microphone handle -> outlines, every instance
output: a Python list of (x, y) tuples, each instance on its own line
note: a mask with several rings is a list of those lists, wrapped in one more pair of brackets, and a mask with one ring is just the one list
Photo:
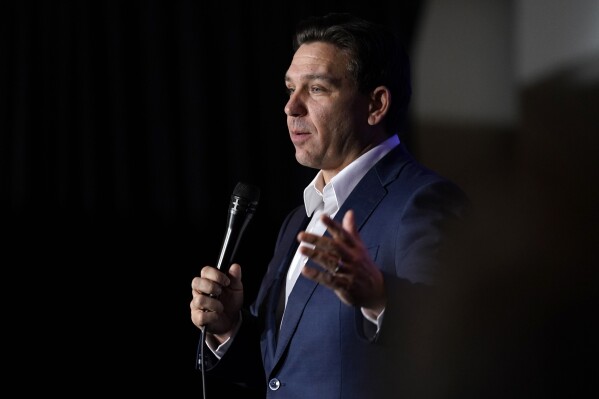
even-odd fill
[(227, 228), (217, 266), (218, 269), (226, 273), (233, 262), (233, 258), (239, 245), (240, 239), (251, 217), (251, 213), (243, 212), (231, 212), (228, 219)]

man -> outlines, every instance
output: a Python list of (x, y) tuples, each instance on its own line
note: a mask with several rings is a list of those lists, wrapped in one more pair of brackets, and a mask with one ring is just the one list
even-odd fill
[(191, 319), (202, 331), (202, 353), (198, 360), (207, 372), (247, 386), (255, 386), (269, 398), (386, 398), (408, 391), (410, 368), (416, 360), (410, 358), (411, 321), (424, 300), (439, 266), (439, 254), (448, 234), (447, 229), (465, 212), (467, 201), (459, 188), (416, 162), (399, 141), (411, 92), (408, 59), (392, 32), (381, 26), (344, 14), (332, 14), (309, 19), (300, 24), (296, 33), (293, 58), (285, 76), (289, 97), (284, 109), (297, 162), (319, 171), (304, 192), (304, 204), (291, 212), (282, 224), (273, 255), (254, 304), (247, 308), (243, 306), (242, 267), (233, 263), (227, 274), (207, 265), (192, 282)]

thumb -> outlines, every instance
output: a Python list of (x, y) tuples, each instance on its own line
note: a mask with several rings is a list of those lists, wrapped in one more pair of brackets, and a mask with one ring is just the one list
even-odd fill
[(228, 273), (230, 280), (229, 288), (234, 289), (242, 289), (243, 285), (241, 279), (242, 279), (242, 275), (241, 266), (237, 263), (233, 263), (229, 269)]
[(342, 225), (343, 229), (353, 235), (357, 234), (357, 228), (356, 230), (354, 211), (352, 210), (348, 210), (345, 214), (342, 221)]

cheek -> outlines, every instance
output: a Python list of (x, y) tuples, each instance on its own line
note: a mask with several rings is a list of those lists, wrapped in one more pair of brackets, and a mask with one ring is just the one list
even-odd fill
[(321, 139), (329, 134), (326, 133), (331, 129), (331, 125), (333, 120), (331, 113), (321, 107), (316, 108), (312, 108), (310, 115), (310, 119), (316, 130), (318, 135)]
[(345, 120), (349, 117), (348, 112), (349, 108), (338, 103), (328, 103), (326, 104), (315, 104), (311, 109), (312, 120), (315, 125), (327, 130), (333, 130), (341, 122)]
[(352, 120), (357, 116), (352, 114), (355, 110), (347, 103), (336, 102), (328, 104), (310, 104), (309, 109), (310, 118), (317, 132), (319, 141), (326, 146), (339, 140), (344, 141), (348, 130), (352, 124)]

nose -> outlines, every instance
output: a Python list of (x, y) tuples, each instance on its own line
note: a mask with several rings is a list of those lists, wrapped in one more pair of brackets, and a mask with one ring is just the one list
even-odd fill
[(285, 106), (284, 111), (287, 116), (291, 116), (295, 117), (303, 115), (306, 113), (306, 109), (297, 92), (291, 94)]

